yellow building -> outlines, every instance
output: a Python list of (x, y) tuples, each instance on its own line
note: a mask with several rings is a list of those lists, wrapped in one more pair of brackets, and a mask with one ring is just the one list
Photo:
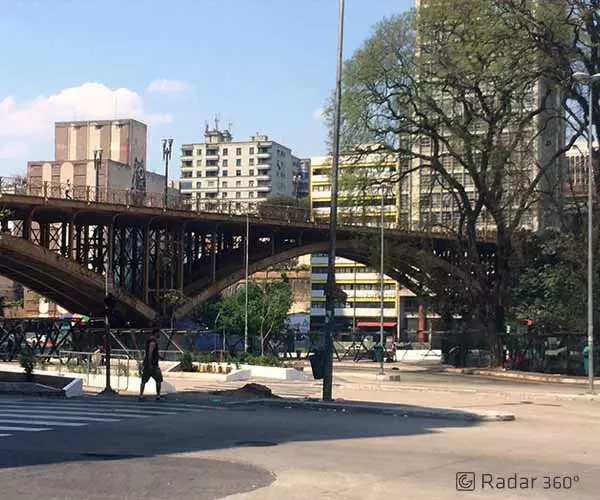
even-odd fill
[[(400, 216), (400, 201), (398, 193), (398, 160), (391, 155), (371, 154), (358, 156), (346, 155), (340, 159), (338, 194), (338, 224), (350, 224), (380, 226), (383, 199), (384, 225), (390, 228), (402, 227)], [(381, 281), (378, 271), (339, 256), (336, 260), (336, 282), (347, 295), (347, 302), (336, 307), (336, 331), (343, 333), (355, 330), (366, 333), (378, 333), (380, 328)], [(401, 331), (414, 331), (425, 328), (423, 312), (415, 295), (391, 278), (384, 276), (384, 331), (400, 336)], [(313, 157), (311, 161), (310, 190), (310, 201), (313, 218), (317, 221), (329, 220), (331, 197), (331, 157)], [(327, 278), (327, 254), (313, 254), (311, 260), (311, 331), (323, 331), (325, 324), (325, 290)]]

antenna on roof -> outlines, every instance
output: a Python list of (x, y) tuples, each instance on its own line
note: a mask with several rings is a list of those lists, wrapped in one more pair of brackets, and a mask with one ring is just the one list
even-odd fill
[(209, 131), (209, 125), (207, 120), (205, 120), (205, 133), (208, 133)]
[(219, 129), (220, 115), (217, 113), (214, 118), (215, 127), (215, 131), (218, 131)]

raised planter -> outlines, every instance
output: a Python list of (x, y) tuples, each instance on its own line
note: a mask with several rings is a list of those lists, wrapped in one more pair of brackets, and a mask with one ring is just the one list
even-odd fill
[(0, 371), (0, 393), (52, 396), (67, 397), (73, 397), (83, 395), (83, 387), (82, 380), (76, 377), (50, 374), (34, 371), (32, 380), (27, 380), (25, 373), (14, 370)]
[(273, 367), (269, 366), (249, 365), (242, 365), (241, 368), (245, 370), (250, 370), (251, 377), (284, 380), (289, 380), (304, 381), (309, 378), (301, 371), (294, 368)]

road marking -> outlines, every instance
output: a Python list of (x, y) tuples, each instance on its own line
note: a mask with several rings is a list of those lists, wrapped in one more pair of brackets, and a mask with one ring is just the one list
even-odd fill
[(93, 410), (97, 409), (101, 411), (137, 413), (143, 415), (153, 414), (162, 415), (175, 415), (183, 411), (197, 411), (204, 410), (211, 407), (206, 406), (201, 408), (201, 406), (181, 408), (175, 408), (171, 406), (157, 405), (148, 405), (142, 401), (136, 405), (110, 405), (102, 403), (92, 403), (90, 404), (70, 402), (45, 404), (40, 402), (30, 403), (21, 403), (12, 402), (8, 403), (3, 403), (3, 407), (18, 407), (24, 409), (35, 408), (87, 410)]
[(0, 437), (8, 437), (12, 435), (13, 434), (0, 434)]
[[(51, 414), (47, 417), (55, 420), (78, 421), (103, 422), (119, 422), (124, 419), (108, 418), (93, 417), (79, 416), (67, 416), (55, 415)], [(6, 412), (2, 411), (0, 414), (0, 418), (5, 417), (17, 418), (18, 417), (22, 418), (26, 417), (35, 418), (36, 415), (31, 415), (31, 412), (9, 412), (11, 411)], [(46, 412), (38, 412), (41, 413), (48, 413)]]
[(50, 428), (46, 428), (24, 427), (16, 427), (4, 426), (0, 426), (0, 431), (15, 431), (34, 432), (38, 432), (51, 430)]
[(90, 411), (86, 408), (77, 409), (73, 408), (74, 411), (69, 412), (69, 409), (53, 409), (47, 406), (32, 407), (28, 406), (12, 407), (5, 406), (2, 407), (7, 411), (28, 414), (36, 413), (53, 415), (54, 414), (64, 414), (64, 413), (77, 415), (80, 414), (98, 416), (102, 417), (105, 416), (113, 416), (133, 418), (147, 418), (151, 415), (141, 412), (129, 412), (123, 411), (119, 412), (105, 411)]
[(46, 420), (42, 417), (29, 417), (26, 419), (0, 419), (0, 424), (20, 424), (29, 422), (40, 425), (48, 425), (70, 427), (79, 427), (88, 425), (87, 423), (71, 422), (54, 421), (50, 420)]

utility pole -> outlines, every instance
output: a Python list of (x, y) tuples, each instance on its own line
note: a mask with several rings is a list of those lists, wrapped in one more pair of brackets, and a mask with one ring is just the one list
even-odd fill
[(326, 299), (326, 312), (325, 316), (326, 324), (324, 372), (322, 397), (324, 401), (332, 401), (333, 373), (333, 342), (335, 334), (335, 288), (336, 284), (335, 271), (336, 247), (338, 174), (340, 146), (340, 134), (342, 83), (343, 46), (344, 10), (344, 0), (339, 0), (338, 21), (338, 37), (337, 60), (333, 140), (333, 148), (331, 178), (331, 195), (329, 229), (329, 236)]

